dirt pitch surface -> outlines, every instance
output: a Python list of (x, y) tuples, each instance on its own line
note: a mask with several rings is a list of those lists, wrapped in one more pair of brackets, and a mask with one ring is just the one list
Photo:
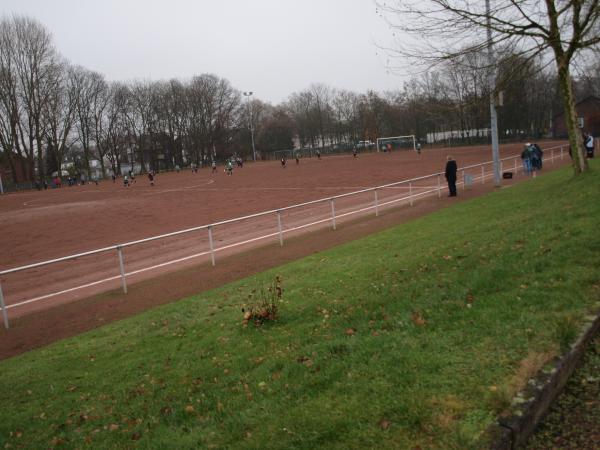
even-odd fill
[[(138, 176), (135, 184), (125, 189), (121, 180), (35, 192), (23, 192), (0, 196), (0, 226), (1, 270), (194, 227), (443, 171), (447, 155), (452, 153), (460, 167), (490, 161), (491, 151), (487, 146), (427, 150), (418, 155), (412, 151), (360, 154), (356, 159), (349, 155), (302, 159), (298, 165), (291, 159), (283, 169), (279, 162), (249, 163), (228, 177), (221, 168), (213, 175), (210, 168), (157, 175), (153, 187), (145, 176)], [(120, 289), (118, 258), (115, 251), (1, 276), (1, 280), (11, 323), (11, 330), (0, 330), (0, 358), (5, 358), (134, 314), (156, 305), (170, 302), (358, 238), (492, 190), (493, 182), (489, 177), (485, 185), (475, 182), (472, 189), (459, 191), (459, 198), (447, 198), (445, 186), (441, 200), (435, 194), (419, 198), (411, 208), (405, 200), (381, 209), (376, 219), (372, 210), (338, 219), (336, 232), (331, 230), (329, 202), (282, 214), (284, 231), (322, 220), (320, 227), (307, 227), (299, 231), (286, 233), (283, 247), (278, 246), (276, 214), (216, 228), (213, 232), (216, 247), (222, 247), (270, 233), (276, 236), (218, 252), (216, 266), (212, 268), (208, 254), (128, 276), (129, 292), (126, 296)], [(180, 236), (124, 249), (126, 273), (209, 250), (206, 229)], [(373, 192), (336, 202), (336, 215), (373, 204)], [(408, 194), (408, 185), (379, 191), (379, 202), (396, 200)], [(114, 280), (28, 303), (22, 302), (110, 277)], [(523, 144), (501, 146), (501, 158), (520, 153)], [(413, 185), (413, 193), (436, 188), (434, 178)], [(566, 153), (564, 159), (545, 164), (544, 172), (569, 163)], [(519, 176), (503, 182), (504, 187), (527, 178)], [(542, 148), (554, 147), (558, 142), (544, 142)], [(512, 160), (503, 170), (513, 170)], [(489, 176), (492, 167), (488, 165), (485, 170)]]

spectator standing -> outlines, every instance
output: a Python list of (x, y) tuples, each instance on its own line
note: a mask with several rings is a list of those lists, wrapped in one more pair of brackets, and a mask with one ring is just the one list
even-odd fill
[(457, 180), (457, 166), (456, 161), (451, 157), (453, 156), (447, 155), (447, 161), (445, 171), (445, 177), (447, 181), (449, 190), (449, 197), (453, 197), (457, 196), (456, 182)]
[(541, 148), (538, 144), (534, 143), (531, 147), (531, 151), (533, 154), (536, 160), (536, 168), (537, 170), (541, 170), (543, 165), (543, 151)]
[(532, 170), (530, 152), (530, 143), (526, 143), (524, 148), (521, 154), (521, 156), (523, 167), (524, 172), (527, 174), (531, 173)]
[(591, 134), (587, 134), (585, 135), (584, 136), (584, 144), (586, 151), (587, 158), (593, 158), (594, 156), (594, 138)]

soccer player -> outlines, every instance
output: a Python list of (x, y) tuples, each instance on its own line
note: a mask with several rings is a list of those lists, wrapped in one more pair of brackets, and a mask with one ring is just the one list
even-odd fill
[(153, 186), (154, 186), (154, 176), (152, 172), (149, 172), (148, 174), (148, 178), (150, 182), (150, 185)]

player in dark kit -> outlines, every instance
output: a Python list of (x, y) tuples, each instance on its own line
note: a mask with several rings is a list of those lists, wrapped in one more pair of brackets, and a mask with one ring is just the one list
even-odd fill
[(281, 164), (282, 168), (285, 168), (286, 166), (286, 161), (285, 157), (282, 157), (281, 160)]

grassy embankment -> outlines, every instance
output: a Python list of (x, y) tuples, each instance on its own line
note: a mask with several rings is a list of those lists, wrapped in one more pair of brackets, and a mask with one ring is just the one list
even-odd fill
[[(567, 168), (450, 208), (401, 226), (206, 293), (180, 301), (0, 363), (0, 447), (45, 448), (60, 445), (70, 448), (415, 448), (471, 448), (525, 380), (574, 337), (580, 318), (592, 311), (600, 296), (600, 176), (596, 171), (574, 180)], [(259, 327), (242, 327), (242, 307), (252, 289), (269, 284), (278, 275), (282, 277), (284, 291), (278, 320)]]

